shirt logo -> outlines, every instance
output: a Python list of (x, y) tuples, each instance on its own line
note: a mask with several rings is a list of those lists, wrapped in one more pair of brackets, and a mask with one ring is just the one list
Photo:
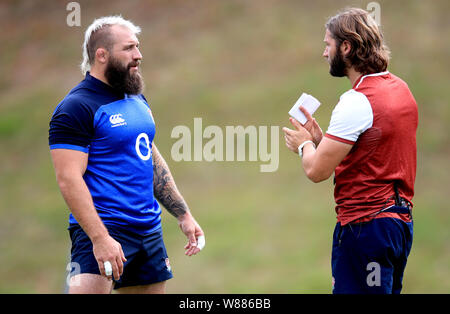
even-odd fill
[(115, 127), (125, 125), (127, 124), (123, 118), (122, 119), (122, 114), (115, 114), (110, 116), (109, 120), (111, 124), (111, 127)]

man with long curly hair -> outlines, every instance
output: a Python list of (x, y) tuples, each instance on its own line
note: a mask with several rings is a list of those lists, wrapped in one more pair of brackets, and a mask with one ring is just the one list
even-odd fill
[(387, 70), (389, 59), (389, 50), (384, 43), (382, 34), (377, 24), (366, 10), (350, 8), (328, 19), (324, 41), (326, 46), (323, 54), (330, 66), (330, 75), (337, 77), (347, 77), (353, 87), (343, 94), (333, 111), (327, 132), (323, 134), (318, 124), (306, 110), (302, 109), (308, 121), (303, 125), (291, 118), (295, 129), (283, 128), (287, 147), (302, 157), (302, 164), (307, 177), (314, 182), (326, 180), (334, 173), (337, 221), (333, 238), (332, 261), (333, 293), (400, 293), (404, 271), (412, 244), (413, 226), (411, 211), (416, 171), (416, 132), (418, 124), (418, 113), (416, 101), (405, 82)]

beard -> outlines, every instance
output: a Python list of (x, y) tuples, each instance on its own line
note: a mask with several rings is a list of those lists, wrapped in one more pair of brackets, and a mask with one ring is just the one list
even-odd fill
[(329, 71), (332, 76), (337, 77), (343, 77), (347, 75), (347, 67), (345, 61), (339, 48), (341, 47), (337, 47), (335, 56), (331, 59), (330, 64), (330, 69)]
[(132, 74), (130, 71), (131, 67), (139, 65), (139, 61), (135, 61), (131, 62), (126, 66), (121, 64), (120, 60), (116, 59), (115, 57), (111, 56), (108, 61), (107, 67), (106, 67), (104, 75), (108, 82), (114, 89), (120, 93), (124, 93), (134, 95), (141, 94), (143, 90), (144, 86), (143, 79), (141, 75), (138, 71)]

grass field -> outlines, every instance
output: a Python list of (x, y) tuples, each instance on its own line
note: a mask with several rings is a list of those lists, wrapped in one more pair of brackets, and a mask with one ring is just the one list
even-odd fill
[[(0, 54), (0, 175), (0, 293), (59, 293), (63, 291), (69, 250), (67, 227), (68, 211), (57, 187), (48, 149), (48, 123), (54, 108), (69, 90), (82, 79), (79, 69), (83, 32), (93, 19), (100, 16), (119, 13), (141, 26), (142, 67), (146, 85), (145, 95), (150, 101), (157, 126), (156, 143), (171, 168), (178, 186), (206, 234), (207, 247), (197, 256), (189, 258), (183, 255), (185, 240), (173, 217), (163, 210), (163, 228), (174, 276), (167, 287), (168, 293), (331, 293), (331, 239), (335, 221), (332, 179), (316, 185), (308, 181), (303, 173), (298, 157), (287, 150), (280, 130), (278, 171), (267, 173), (259, 172), (260, 162), (173, 162), (170, 153), (175, 140), (171, 138), (172, 128), (183, 124), (192, 129), (194, 118), (201, 117), (204, 125), (216, 125), (223, 129), (228, 125), (285, 126), (289, 125), (287, 112), (302, 92), (308, 92), (323, 102), (315, 116), (325, 131), (332, 110), (342, 93), (350, 88), (348, 80), (333, 78), (328, 74), (328, 64), (322, 59), (324, 24), (327, 18), (346, 6), (366, 7), (369, 1), (181, 1), (159, 1), (95, 1), (80, 1), (82, 27), (67, 27), (65, 1), (2, 1), (0, 8), (1, 43)], [(388, 70), (407, 81), (419, 105), (418, 160), (414, 217), (415, 225), (414, 243), (404, 278), (404, 293), (450, 293), (450, 212), (447, 205), (450, 183), (450, 124), (449, 87), (450, 52), (449, 1), (380, 1), (382, 27), (393, 56)]]

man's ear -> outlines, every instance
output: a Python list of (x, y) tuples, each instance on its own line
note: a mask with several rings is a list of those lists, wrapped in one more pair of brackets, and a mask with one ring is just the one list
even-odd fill
[(349, 41), (345, 40), (344, 40), (340, 46), (341, 53), (343, 56), (347, 56), (350, 52), (352, 47), (351, 48), (351, 43)]
[(96, 58), (95, 56), (96, 61), (100, 64), (106, 64), (108, 60), (109, 55), (108, 51), (104, 48), (98, 48), (96, 51)]

